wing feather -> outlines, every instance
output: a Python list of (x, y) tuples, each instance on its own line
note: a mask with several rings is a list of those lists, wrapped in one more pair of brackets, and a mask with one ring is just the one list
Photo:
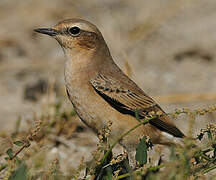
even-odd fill
[[(117, 110), (122, 113), (131, 114), (129, 115), (135, 116), (135, 112), (138, 110), (139, 114), (141, 117), (145, 117), (149, 112), (154, 111), (154, 112), (161, 111), (163, 114), (164, 112), (160, 107), (153, 99), (148, 96), (132, 81), (127, 79), (129, 81), (122, 81), (110, 75), (106, 75), (106, 76), (99, 73), (97, 77), (91, 80), (91, 83), (97, 93), (107, 101), (111, 106)], [(176, 137), (184, 137), (184, 134), (170, 122), (169, 118), (165, 116), (165, 117), (158, 118), (151, 121), (150, 120), (150, 124), (156, 127), (161, 130), (169, 133)]]

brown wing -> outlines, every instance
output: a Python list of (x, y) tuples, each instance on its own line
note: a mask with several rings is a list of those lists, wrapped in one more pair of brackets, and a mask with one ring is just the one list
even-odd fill
[[(149, 112), (153, 111), (155, 112), (160, 111), (163, 113), (165, 112), (157, 105), (153, 99), (148, 96), (132, 81), (124, 75), (124, 79), (119, 79), (115, 78), (111, 75), (107, 75), (97, 74), (99, 75), (95, 78), (91, 80), (91, 83), (97, 93), (105, 100), (114, 108), (120, 112), (125, 114), (129, 114), (133, 116), (136, 116), (136, 112), (138, 112), (140, 117), (141, 118), (145, 117)], [(172, 124), (169, 122), (169, 118), (164, 116), (165, 117), (158, 118), (151, 121), (149, 123), (161, 130), (173, 135), (173, 136), (178, 137), (184, 137), (184, 134), (177, 128)]]

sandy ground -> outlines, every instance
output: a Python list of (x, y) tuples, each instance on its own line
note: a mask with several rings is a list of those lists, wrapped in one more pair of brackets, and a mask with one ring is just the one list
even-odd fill
[[(72, 108), (65, 94), (63, 73), (64, 67), (64, 57), (61, 48), (53, 39), (33, 33), (33, 29), (39, 27), (48, 27), (64, 19), (76, 17), (82, 18), (90, 21), (97, 25), (103, 34), (106, 41), (117, 64), (122, 68), (150, 95), (156, 99), (167, 112), (172, 112), (177, 108), (188, 107), (192, 109), (215, 104), (216, 98), (216, 57), (216, 4), (215, 0), (178, 1), (166, 0), (161, 1), (155, 0), (149, 1), (109, 0), (82, 0), (78, 1), (64, 0), (33, 0), (23, 1), (1, 0), (0, 5), (0, 124), (0, 131), (11, 131), (19, 115), (22, 119), (22, 126), (25, 127), (25, 121), (32, 118), (35, 113), (40, 114), (43, 106), (47, 103), (46, 88), (49, 84), (55, 82), (58, 90), (56, 95), (62, 97), (66, 107)], [(73, 162), (78, 162), (83, 154), (89, 154), (94, 149), (96, 141), (95, 136), (87, 129), (71, 141), (72, 147), (67, 153), (74, 153), (72, 157)], [(194, 134), (207, 124), (208, 118), (197, 119)], [(181, 118), (175, 123), (187, 134), (187, 119)], [(212, 114), (209, 119), (215, 120), (216, 114)], [(174, 94), (172, 101), (167, 98)], [(174, 95), (184, 95), (179, 97)]]

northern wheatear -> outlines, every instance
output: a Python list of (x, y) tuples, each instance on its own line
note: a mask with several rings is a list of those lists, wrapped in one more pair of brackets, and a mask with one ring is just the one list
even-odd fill
[[(43, 28), (35, 29), (36, 32), (49, 35), (56, 39), (61, 46), (66, 56), (65, 67), (65, 78), (67, 93), (69, 98), (72, 103), (74, 108), (81, 120), (95, 132), (98, 134), (100, 130), (106, 126), (110, 121), (112, 122), (111, 131), (111, 138), (113, 140), (139, 123), (136, 117), (136, 111), (139, 112), (139, 116), (142, 118), (146, 116), (149, 112), (164, 112), (158, 104), (142, 90), (128, 77), (121, 70), (114, 62), (106, 43), (101, 33), (96, 26), (87, 21), (79, 19), (69, 19), (58, 23), (58, 24), (51, 28)], [(139, 127), (132, 132), (121, 141), (120, 144), (125, 147), (128, 152), (135, 150), (139, 142), (139, 138), (144, 135), (149, 136), (154, 144), (163, 144), (168, 145), (172, 143), (173, 137), (183, 138), (184, 134), (175, 126), (167, 116), (162, 116), (152, 120), (147, 124)]]

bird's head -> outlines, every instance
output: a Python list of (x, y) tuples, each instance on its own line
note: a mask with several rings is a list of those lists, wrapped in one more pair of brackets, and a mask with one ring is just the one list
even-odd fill
[(70, 50), (68, 51), (76, 52), (76, 53), (81, 51), (84, 50), (85, 52), (94, 49), (102, 44), (104, 44), (104, 41), (102, 36), (100, 32), (97, 28), (96, 26), (89, 22), (81, 19), (69, 19), (60, 22), (51, 28), (40, 28), (33, 30), (37, 32), (48, 35), (56, 39), (65, 51)]

